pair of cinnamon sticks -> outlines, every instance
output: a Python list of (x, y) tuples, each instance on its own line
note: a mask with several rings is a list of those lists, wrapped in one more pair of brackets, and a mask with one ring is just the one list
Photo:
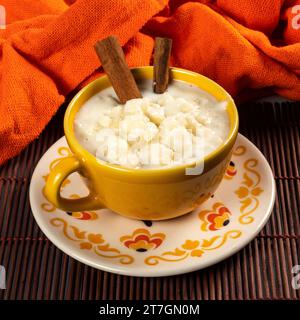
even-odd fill
[[(102, 41), (98, 41), (95, 45), (95, 50), (106, 73), (121, 103), (124, 104), (128, 100), (136, 98), (143, 98), (138, 88), (134, 78), (126, 62), (124, 53), (116, 37), (114, 36), (110, 36)], [(171, 39), (159, 37), (155, 39), (154, 60), (153, 88), (155, 93), (163, 93), (167, 88), (169, 80), (169, 60), (171, 51), (172, 41)]]

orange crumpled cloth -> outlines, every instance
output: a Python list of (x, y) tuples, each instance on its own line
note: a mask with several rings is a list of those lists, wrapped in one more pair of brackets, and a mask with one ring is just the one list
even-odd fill
[(0, 164), (21, 151), (26, 145), (37, 137), (71, 91), (98, 75), (99, 62), (92, 45), (98, 40), (113, 34), (118, 36), (126, 54), (129, 66), (150, 65), (153, 46), (153, 38), (158, 35), (173, 38), (172, 65), (196, 71), (213, 79), (224, 87), (234, 96), (246, 90), (270, 88), (276, 93), (292, 99), (300, 99), (300, 31), (297, 26), (300, 22), (300, 9), (294, 8), (300, 1), (268, 0), (217, 0), (213, 1), (159, 0), (37, 0), (2, 0), (1, 4), (6, 13), (6, 28), (0, 31)]

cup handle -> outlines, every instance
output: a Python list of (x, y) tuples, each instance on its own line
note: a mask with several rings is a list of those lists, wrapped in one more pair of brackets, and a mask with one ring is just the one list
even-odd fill
[(85, 197), (77, 199), (71, 199), (63, 198), (60, 194), (61, 185), (66, 178), (72, 173), (80, 170), (81, 165), (78, 159), (73, 156), (71, 156), (62, 159), (51, 171), (47, 179), (44, 191), (47, 199), (54, 205), (58, 208), (65, 211), (73, 212), (89, 210), (95, 210), (100, 209), (105, 207), (101, 203), (91, 191), (89, 195)]

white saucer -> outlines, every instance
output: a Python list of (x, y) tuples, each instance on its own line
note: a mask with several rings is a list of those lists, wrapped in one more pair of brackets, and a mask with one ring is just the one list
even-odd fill
[[(127, 219), (107, 209), (92, 212), (74, 213), (67, 213), (57, 209), (50, 204), (43, 195), (43, 190), (48, 172), (57, 164), (58, 160), (71, 154), (64, 137), (57, 141), (44, 155), (39, 162), (33, 174), (30, 187), (30, 201), (33, 214), (38, 224), (47, 237), (59, 248), (68, 255), (86, 264), (99, 269), (120, 274), (135, 276), (165, 276), (185, 273), (204, 268), (220, 261), (235, 253), (246, 245), (256, 236), (266, 223), (271, 213), (274, 204), (275, 194), (275, 185), (272, 172), (266, 160), (259, 150), (247, 139), (239, 134), (232, 159), (233, 163), (228, 169), (223, 181), (214, 196), (193, 212), (180, 218), (164, 221), (139, 221)], [(74, 197), (87, 194), (87, 190), (77, 173), (72, 175), (64, 183), (62, 194), (66, 197)]]

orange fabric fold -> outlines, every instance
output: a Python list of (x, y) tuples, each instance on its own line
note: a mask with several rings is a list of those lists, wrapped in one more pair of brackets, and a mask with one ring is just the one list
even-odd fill
[(93, 43), (112, 34), (118, 36), (126, 54), (129, 66), (147, 65), (151, 63), (154, 36), (166, 36), (173, 38), (172, 65), (196, 71), (213, 79), (235, 96), (248, 90), (270, 88), (276, 93), (292, 99), (300, 99), (300, 6), (298, 12), (296, 5), (300, 5), (299, 1), (269, 0), (219, 1), (149, 0), (118, 0), (114, 1), (92, 0), (22, 0), (2, 0), (0, 12), (6, 11), (6, 28), (0, 30), (0, 164), (18, 153), (30, 142), (37, 137), (71, 91), (99, 75), (99, 62), (93, 50)]

